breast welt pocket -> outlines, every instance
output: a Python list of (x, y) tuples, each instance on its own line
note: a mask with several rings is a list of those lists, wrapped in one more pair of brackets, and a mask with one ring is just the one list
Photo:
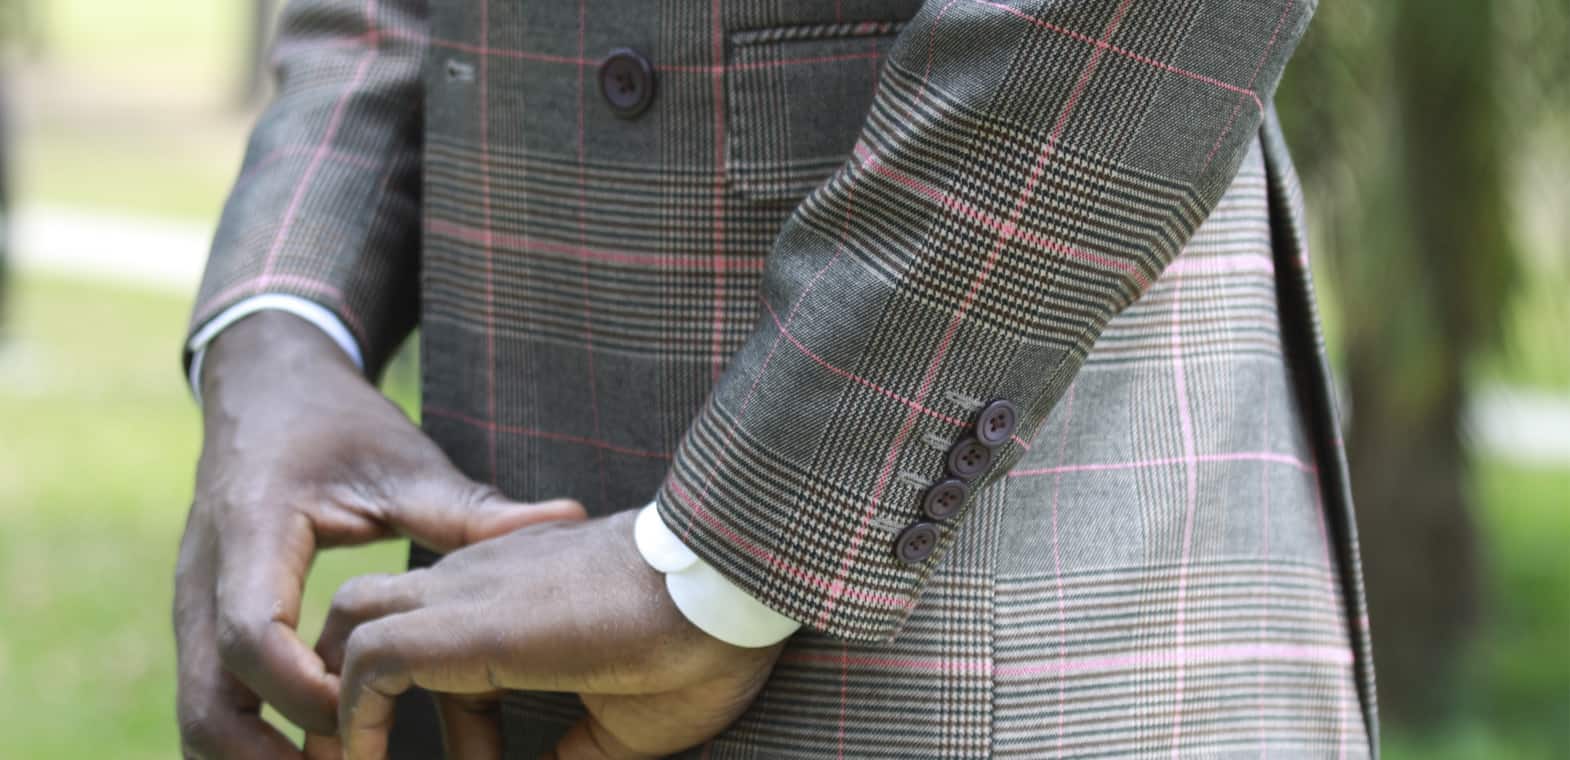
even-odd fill
[(736, 32), (730, 36), (730, 58), (726, 73), (727, 116), (726, 174), (732, 188), (756, 202), (797, 203), (826, 179), (850, 156), (872, 103), (881, 65), (904, 23), (889, 21), (796, 26)]

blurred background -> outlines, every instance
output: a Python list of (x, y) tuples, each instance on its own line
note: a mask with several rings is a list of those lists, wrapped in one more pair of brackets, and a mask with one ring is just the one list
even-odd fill
[[(1570, 5), (1561, 0), (1384, 0), (1322, 4), (1277, 99), (1300, 165), (1313, 218), (1315, 266), (1345, 409), (1373, 616), (1386, 749), (1391, 758), (1568, 758), (1570, 749)], [(175, 550), (191, 491), (200, 424), (179, 372), (178, 352), (209, 236), (257, 109), (266, 98), (265, 40), (278, 0), (0, 0), (0, 221), (0, 578), (0, 758), (167, 757), (177, 752), (169, 607)], [(398, 568), (404, 552), (387, 545), (326, 554), (312, 577), (303, 629), (313, 638), (333, 589), (353, 573)], [(403, 357), (388, 377), (389, 392), (416, 415), (414, 357)]]

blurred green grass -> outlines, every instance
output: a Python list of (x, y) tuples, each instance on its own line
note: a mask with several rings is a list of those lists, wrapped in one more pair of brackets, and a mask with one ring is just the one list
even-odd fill
[[(1387, 757), (1443, 760), (1481, 758), (1570, 758), (1570, 552), (1570, 469), (1526, 468), (1484, 458), (1474, 474), (1474, 493), (1481, 508), (1478, 518), (1487, 569), (1484, 580), (1486, 593), (1481, 636), (1472, 644), (1465, 666), (1467, 689), (1456, 696), (1458, 717), (1422, 735), (1398, 726), (1388, 728), (1385, 744)], [(1381, 621), (1374, 609), (1373, 625), (1396, 624), (1400, 621)]]
[[(5, 599), (0, 655), (0, 758), (62, 759), (103, 756), (108, 747), (116, 758), (168, 757), (175, 751), (173, 646), (169, 621), (172, 569), (199, 444), (199, 418), (178, 374), (177, 354), (186, 319), (185, 299), (113, 285), (22, 272), (8, 341), (0, 357), (0, 595)], [(1480, 522), (1491, 557), (1492, 608), (1470, 665), (1474, 674), (1459, 719), (1426, 736), (1392, 730), (1386, 744), (1391, 758), (1564, 757), (1570, 748), (1563, 717), (1570, 714), (1570, 654), (1565, 645), (1570, 626), (1570, 578), (1565, 560), (1570, 537), (1570, 468), (1534, 469), (1485, 458), (1475, 478), (1483, 509)], [(400, 544), (386, 543), (367, 548), (329, 552), (318, 562), (309, 585), (302, 629), (313, 638), (333, 589), (354, 573), (396, 570), (405, 558)], [(408, 408), (415, 393), (406, 378), (392, 393)]]

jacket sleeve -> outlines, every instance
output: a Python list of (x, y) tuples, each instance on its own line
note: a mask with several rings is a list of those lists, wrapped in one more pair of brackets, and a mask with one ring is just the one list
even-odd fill
[(421, 71), (426, 45), (426, 0), (294, 0), (283, 12), (273, 53), (278, 93), (253, 130), (245, 160), (222, 215), (189, 328), (193, 334), (230, 306), (254, 295), (274, 293), (303, 297), (328, 308), (347, 325), (362, 348), (367, 372), (374, 377), (415, 323), (417, 310), (422, 103)]
[[(685, 435), (659, 493), (660, 514), (693, 551), (766, 604), (814, 629), (855, 641), (893, 638), (977, 499), (1018, 461), (1108, 321), (1147, 290), (1214, 207), (1236, 173), (1286, 61), (1312, 14), (1314, 0), (928, 0), (892, 48), (853, 157), (801, 204), (781, 231), (766, 264), (759, 322)], [(1014, 405), (1017, 429), (1000, 444), (980, 452), (970, 444), (983, 408), (1000, 399)], [(956, 472), (957, 464), (969, 491), (956, 513), (939, 520), (923, 514), (926, 493)]]

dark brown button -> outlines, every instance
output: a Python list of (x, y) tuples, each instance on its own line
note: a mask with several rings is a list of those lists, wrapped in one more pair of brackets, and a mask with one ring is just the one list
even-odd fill
[(601, 63), (598, 75), (602, 95), (617, 117), (628, 119), (634, 118), (647, 109), (655, 94), (655, 69), (644, 56), (629, 48), (620, 48), (612, 51)]
[(975, 438), (965, 438), (954, 445), (950, 450), (947, 457), (947, 469), (951, 475), (966, 480), (972, 479), (986, 470), (992, 461), (993, 451), (990, 447), (984, 445)]
[(1018, 419), (1017, 409), (1011, 401), (999, 399), (991, 402), (982, 411), (976, 424), (976, 434), (979, 441), (985, 445), (995, 447), (1007, 442), (1017, 429)]
[(939, 521), (945, 520), (959, 511), (969, 493), (969, 486), (962, 480), (951, 478), (939, 482), (926, 491), (923, 502), (923, 512), (932, 519)]
[(940, 535), (938, 526), (927, 522), (917, 522), (904, 529), (895, 540), (895, 553), (900, 560), (908, 564), (917, 564), (928, 558), (937, 547)]

